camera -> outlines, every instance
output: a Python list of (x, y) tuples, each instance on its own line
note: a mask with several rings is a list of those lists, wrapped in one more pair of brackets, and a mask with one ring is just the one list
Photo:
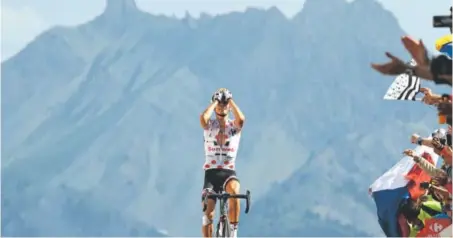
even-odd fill
[(452, 7), (450, 7), (450, 15), (441, 15), (433, 16), (433, 27), (436, 28), (450, 28), (450, 31), (452, 31)]
[(438, 28), (451, 28), (452, 26), (452, 16), (450, 15), (446, 15), (442, 16), (433, 16), (433, 27)]
[(428, 182), (424, 182), (420, 183), (420, 188), (425, 189), (429, 189), (431, 186), (432, 185)]

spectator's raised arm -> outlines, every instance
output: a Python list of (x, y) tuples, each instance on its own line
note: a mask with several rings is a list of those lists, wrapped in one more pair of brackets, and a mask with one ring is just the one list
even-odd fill
[(411, 55), (412, 57), (415, 61), (418, 66), (425, 67), (429, 67), (430, 60), (429, 60), (426, 48), (421, 40), (418, 41), (414, 39), (409, 36), (403, 36), (401, 40), (406, 49)]
[(408, 69), (409, 69), (408, 65), (400, 59), (394, 56), (390, 53), (386, 51), (386, 56), (392, 60), (388, 63), (378, 64), (373, 63), (372, 62), (371, 67), (382, 74), (387, 75), (398, 75), (404, 73)]
[(413, 134), (411, 137), (411, 143), (414, 144), (422, 145), (433, 148), (432, 144), (432, 140), (429, 138), (424, 138), (416, 134)]
[(446, 173), (442, 170), (437, 168), (431, 163), (428, 160), (421, 156), (416, 155), (414, 151), (412, 150), (405, 150), (404, 153), (406, 155), (413, 158), (414, 162), (417, 163), (418, 166), (431, 176), (436, 176), (443, 175)]
[(432, 93), (431, 89), (427, 88), (420, 88), (420, 93), (421, 91), (424, 95), (423, 99), (421, 100), (425, 103), (429, 105), (432, 105), (437, 104), (442, 101), (442, 95), (434, 94)]

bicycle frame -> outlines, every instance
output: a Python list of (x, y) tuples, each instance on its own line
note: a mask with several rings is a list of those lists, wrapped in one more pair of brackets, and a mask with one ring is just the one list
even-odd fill
[[(222, 198), (220, 199), (219, 200), (219, 208), (220, 216), (224, 216), (228, 210), (228, 198)], [(223, 194), (224, 194), (224, 192), (220, 193)]]
[[(219, 199), (219, 218), (216, 229), (216, 237), (226, 237), (225, 235), (225, 231), (230, 229), (230, 224), (229, 219), (227, 214), (228, 210), (228, 198), (225, 198), (223, 197)], [(222, 194), (226, 193), (224, 192), (220, 193)], [(230, 231), (226, 233), (231, 233), (231, 231)], [(219, 233), (222, 232), (221, 234)]]

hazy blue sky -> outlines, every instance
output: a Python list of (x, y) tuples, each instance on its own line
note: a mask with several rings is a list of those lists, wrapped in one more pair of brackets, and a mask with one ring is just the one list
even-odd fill
[[(1, 10), (2, 28), (1, 32), (2, 42), (2, 60), (18, 52), (38, 34), (52, 26), (59, 25), (76, 25), (87, 21), (102, 12), (105, 6), (106, 0), (2, 0)], [(196, 17), (201, 12), (207, 12), (212, 14), (233, 11), (242, 11), (248, 6), (268, 8), (272, 6), (276, 6), (289, 17), (297, 13), (303, 6), (304, 0), (136, 0), (138, 7), (143, 10), (154, 13), (181, 16), (187, 11)], [(448, 33), (446, 29), (432, 29), (432, 15), (448, 14), (448, 9), (451, 4), (450, 0), (378, 0), (387, 9), (393, 12), (398, 19), (402, 27), (410, 34), (417, 38), (421, 38), (432, 47), (436, 38)], [(395, 36), (397, 42), (399, 36)]]

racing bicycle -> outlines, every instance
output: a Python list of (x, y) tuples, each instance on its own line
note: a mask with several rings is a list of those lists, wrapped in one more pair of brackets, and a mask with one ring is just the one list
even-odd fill
[(219, 193), (212, 193), (205, 196), (204, 200), (203, 213), (207, 208), (207, 203), (208, 199), (218, 199), (219, 201), (220, 214), (216, 229), (216, 233), (215, 237), (232, 237), (232, 232), (229, 219), (227, 214), (228, 210), (228, 204), (227, 200), (230, 198), (245, 199), (246, 203), (245, 214), (249, 213), (250, 203), (250, 192), (248, 189), (245, 194), (241, 194), (233, 195), (222, 191)]

